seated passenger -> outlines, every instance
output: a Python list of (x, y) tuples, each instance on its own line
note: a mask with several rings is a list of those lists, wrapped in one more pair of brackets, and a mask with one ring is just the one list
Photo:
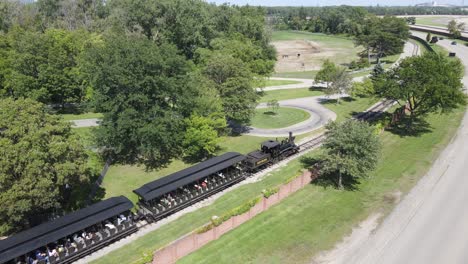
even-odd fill
[(93, 240), (94, 236), (95, 235), (91, 232), (90, 232), (86, 234), (85, 239), (91, 241), (89, 240)]
[(116, 229), (115, 225), (114, 225), (109, 221), (107, 220), (105, 224), (106, 227), (110, 229), (114, 229), (115, 230)]
[(202, 187), (205, 188), (207, 187), (207, 184), (204, 180), (202, 183)]
[(44, 261), (49, 262), (49, 258), (48, 257), (45, 253), (40, 251), (41, 250), (37, 250), (36, 253), (36, 260), (39, 261)]
[(57, 249), (58, 253), (63, 253), (67, 251), (67, 249), (62, 245), (58, 245)]
[(51, 256), (55, 257), (59, 257), (59, 255), (56, 249), (55, 248), (49, 249), (51, 248), (47, 248), (48, 252), (48, 255)]
[(123, 222), (127, 220), (127, 218), (122, 214), (120, 214), (117, 220), (119, 226), (122, 222)]

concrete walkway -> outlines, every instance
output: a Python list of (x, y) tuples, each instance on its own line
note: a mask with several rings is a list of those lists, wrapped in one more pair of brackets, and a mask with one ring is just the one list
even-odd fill
[(99, 123), (100, 119), (94, 118), (91, 119), (71, 120), (72, 126), (74, 128), (92, 127), (100, 126), (99, 125)]

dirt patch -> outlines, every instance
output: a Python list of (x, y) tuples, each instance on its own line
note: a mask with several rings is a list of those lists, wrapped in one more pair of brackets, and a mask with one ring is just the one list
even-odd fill
[(275, 66), (275, 72), (284, 72), (307, 71), (319, 70), (324, 59), (332, 57), (336, 55), (337, 51), (326, 47), (322, 47), (316, 42), (304, 40), (291, 40), (287, 41), (277, 41), (272, 43), (277, 51), (277, 62)]

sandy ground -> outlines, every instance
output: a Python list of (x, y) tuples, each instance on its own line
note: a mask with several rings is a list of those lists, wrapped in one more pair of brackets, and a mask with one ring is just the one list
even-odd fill
[[(352, 233), (330, 251), (323, 252), (314, 257), (312, 264), (332, 264), (344, 263), (348, 264), (401, 263), (423, 264), (440, 263), (467, 263), (468, 255), (468, 241), (466, 237), (468, 230), (468, 212), (466, 208), (468, 197), (466, 190), (468, 186), (468, 180), (466, 176), (468, 152), (468, 115), (465, 115), (457, 135), (434, 163), (430, 170), (404, 198), (379, 227), (378, 223), (382, 213), (378, 212), (370, 216), (357, 227), (353, 229)], [(457, 52), (457, 56), (468, 66), (468, 52), (465, 47), (451, 46), (449, 40), (438, 43), (446, 48)], [(463, 80), (466, 88), (467, 83), (468, 69), (465, 67), (465, 76)], [(424, 33), (417, 33), (417, 35), (424, 35)]]
[(321, 46), (319, 43), (306, 40), (290, 40), (286, 41), (280, 41), (272, 42), (272, 44), (276, 49), (278, 54), (277, 57), (277, 62), (275, 66), (275, 72), (286, 72), (319, 70), (322, 64), (321, 61), (327, 58), (333, 58), (339, 51), (339, 49), (333, 49)]

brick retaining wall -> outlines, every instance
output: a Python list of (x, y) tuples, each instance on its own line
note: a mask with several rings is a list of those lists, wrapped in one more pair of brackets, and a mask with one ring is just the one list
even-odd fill
[(285, 198), (302, 188), (316, 178), (311, 172), (307, 171), (300, 176), (288, 183), (281, 186), (278, 192), (268, 198), (264, 198), (247, 212), (238, 216), (234, 216), (220, 225), (206, 232), (199, 234), (194, 231), (182, 237), (168, 245), (156, 251), (153, 257), (153, 264), (173, 264), (179, 259), (195, 251), (210, 242), (219, 238), (219, 237), (251, 219), (261, 212), (265, 211), (272, 206), (278, 203)]

